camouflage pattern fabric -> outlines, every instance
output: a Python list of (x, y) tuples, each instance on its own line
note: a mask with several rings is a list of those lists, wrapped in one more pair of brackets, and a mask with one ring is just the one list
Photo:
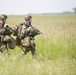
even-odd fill
[(32, 45), (30, 37), (25, 37), (27, 38), (24, 38), (23, 42), (23, 46), (28, 47)]
[(16, 47), (17, 46), (21, 46), (22, 45), (22, 41), (17, 35), (15, 42)]
[(4, 28), (0, 28), (0, 34), (3, 35), (4, 35), (5, 31), (5, 29)]
[(0, 43), (0, 52), (6, 54), (6, 52), (9, 56), (10, 54), (5, 43)]
[(14, 49), (15, 47), (15, 40), (10, 36), (6, 35), (4, 38), (4, 40), (7, 44), (10, 49)]
[(23, 25), (20, 25), (18, 26), (16, 32), (17, 30), (17, 35), (20, 39), (24, 36), (21, 36), (22, 26)]
[[(3, 43), (4, 43), (5, 46), (11, 49), (14, 49), (15, 47), (15, 42), (13, 38), (11, 37), (12, 31), (13, 30), (9, 27), (3, 27), (5, 28), (0, 28), (0, 36), (1, 34), (0, 38), (0, 42)], [(2, 46), (4, 45), (1, 45), (1, 49), (3, 48), (4, 49)], [(4, 50), (2, 50), (2, 51), (3, 51)]]
[(5, 33), (3, 34), (7, 35), (11, 35), (13, 32), (12, 28), (8, 26), (6, 26), (5, 29)]

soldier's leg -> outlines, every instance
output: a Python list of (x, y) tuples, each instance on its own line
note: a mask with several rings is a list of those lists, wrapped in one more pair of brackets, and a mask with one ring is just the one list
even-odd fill
[(36, 45), (34, 42), (31, 50), (32, 56), (34, 59), (36, 56), (36, 47), (35, 49)]
[(16, 48), (15, 47), (15, 43), (13, 39), (10, 43), (7, 43), (9, 48), (12, 49)]
[(35, 47), (31, 49), (32, 57), (35, 58), (36, 56), (36, 51)]
[(26, 55), (29, 51), (29, 49), (25, 49), (24, 54)]
[(6, 53), (9, 55), (11, 54), (9, 52), (7, 46), (5, 43), (2, 43), (1, 48), (1, 53), (7, 54)]
[(24, 55), (28, 54), (26, 53), (29, 52), (29, 49), (24, 46), (23, 45), (22, 50)]
[(26, 53), (29, 52), (27, 48), (26, 50), (25, 46), (23, 49), (23, 53), (19, 56), (18, 60), (22, 59), (24, 55), (28, 54)]

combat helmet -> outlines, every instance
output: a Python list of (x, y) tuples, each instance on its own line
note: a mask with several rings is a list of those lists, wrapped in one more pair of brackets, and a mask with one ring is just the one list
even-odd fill
[(26, 17), (25, 16), (25, 20), (28, 21), (29, 21), (30, 17), (31, 18), (33, 17), (29, 15)]
[(5, 19), (9, 18), (6, 16), (8, 15), (3, 14), (0, 16)]
[(0, 15), (0, 20), (3, 21), (4, 19), (4, 17), (3, 19)]

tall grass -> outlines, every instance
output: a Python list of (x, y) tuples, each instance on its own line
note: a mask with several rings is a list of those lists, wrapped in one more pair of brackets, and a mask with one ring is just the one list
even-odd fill
[[(6, 55), (0, 54), (0, 75), (76, 75), (76, 45), (76, 30), (75, 32), (76, 28), (76, 16), (75, 14), (67, 15), (60, 14), (56, 15), (55, 14), (53, 15), (32, 15), (33, 17), (33, 23), (32, 21), (33, 26), (37, 28), (44, 33), (42, 34), (44, 35), (39, 35), (35, 37), (36, 49), (36, 54), (37, 58), (36, 59), (32, 59), (31, 52), (30, 52), (22, 58), (20, 59), (18, 59), (20, 56), (22, 52), (21, 48), (17, 47), (13, 50), (9, 50), (11, 55), (9, 57), (6, 53)], [(24, 20), (25, 15), (23, 16), (9, 16), (8, 20), (7, 21), (8, 24), (13, 26), (14, 25), (18, 24), (25, 21)]]

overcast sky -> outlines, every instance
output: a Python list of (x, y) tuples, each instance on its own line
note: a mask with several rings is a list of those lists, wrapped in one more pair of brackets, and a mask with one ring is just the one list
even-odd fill
[(72, 8), (76, 7), (76, 0), (0, 0), (0, 14), (6, 14), (10, 15), (10, 14), (14, 15), (12, 14), (19, 14), (17, 15), (21, 14), (36, 13), (53, 13), (67, 11), (73, 11)]

